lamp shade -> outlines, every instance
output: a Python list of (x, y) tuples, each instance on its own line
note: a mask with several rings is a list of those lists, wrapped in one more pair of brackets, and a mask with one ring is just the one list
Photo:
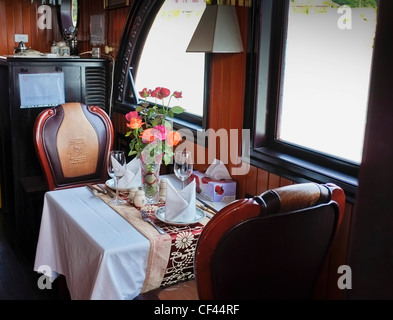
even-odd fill
[(243, 52), (243, 47), (235, 6), (227, 5), (207, 5), (198, 25), (195, 31), (186, 51), (189, 52), (225, 53), (236, 53)]

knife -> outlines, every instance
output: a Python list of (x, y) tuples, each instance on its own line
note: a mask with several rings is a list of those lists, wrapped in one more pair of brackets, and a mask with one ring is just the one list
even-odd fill
[(198, 199), (197, 200), (196, 206), (205, 211), (211, 213), (209, 214), (213, 214), (213, 215), (217, 213), (217, 212), (208, 207)]
[(112, 191), (104, 185), (102, 184), (98, 184), (98, 186), (101, 190), (102, 188), (103, 193), (108, 195), (112, 198), (114, 198), (114, 195)]
[(97, 185), (91, 184), (87, 184), (89, 185), (86, 185), (89, 189), (96, 192), (105, 194), (107, 193), (106, 190), (101, 187)]
[(96, 193), (99, 192), (98, 190), (91, 185), (87, 184), (86, 187), (96, 196), (97, 196)]

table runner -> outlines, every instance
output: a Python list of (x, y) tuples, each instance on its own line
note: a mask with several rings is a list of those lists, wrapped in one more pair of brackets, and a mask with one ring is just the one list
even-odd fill
[(190, 225), (178, 226), (166, 224), (160, 221), (155, 217), (154, 213), (157, 208), (164, 205), (164, 203), (157, 205), (149, 205), (145, 208), (154, 222), (168, 233), (161, 236), (155, 228), (148, 223), (142, 220), (141, 215), (139, 210), (129, 203), (121, 206), (113, 206), (108, 203), (112, 199), (104, 194), (100, 193), (96, 195), (107, 204), (149, 240), (150, 244), (150, 250), (147, 264), (145, 281), (142, 288), (141, 293), (163, 286), (194, 278), (193, 262), (195, 249), (199, 236), (209, 219), (207, 217), (198, 223)]

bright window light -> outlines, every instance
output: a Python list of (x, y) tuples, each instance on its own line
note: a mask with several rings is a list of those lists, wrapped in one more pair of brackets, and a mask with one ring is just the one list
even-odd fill
[(144, 88), (153, 89), (157, 87), (165, 87), (172, 91), (182, 91), (183, 98), (179, 100), (171, 99), (171, 107), (178, 105), (186, 109), (187, 112), (197, 116), (203, 117), (203, 105), (205, 78), (204, 80), (205, 68), (205, 53), (186, 53), (187, 47), (206, 6), (205, 0), (193, 1), (186, 1), (166, 0), (156, 17), (150, 31), (143, 49), (137, 72), (135, 81), (137, 93)]
[[(368, 102), (369, 84), (375, 32), (376, 28), (376, 2), (367, 0), (361, 1), (337, 1), (299, 0), (290, 2), (283, 77), (283, 82), (278, 129), (276, 136), (278, 140), (329, 155), (355, 163), (361, 163)], [(353, 3), (352, 7), (338, 6), (339, 2)]]

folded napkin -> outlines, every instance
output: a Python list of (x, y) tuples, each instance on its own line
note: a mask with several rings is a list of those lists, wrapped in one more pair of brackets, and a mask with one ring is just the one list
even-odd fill
[(211, 165), (208, 168), (205, 173), (205, 175), (211, 178), (216, 180), (225, 179), (232, 179), (226, 167), (222, 161), (220, 160), (215, 159)]
[(141, 163), (139, 159), (135, 158), (126, 164), (126, 171), (125, 175), (121, 178), (120, 178), (118, 183), (118, 187), (124, 189), (137, 188), (141, 186), (142, 186), (141, 169)]
[(190, 222), (195, 220), (196, 210), (196, 184), (194, 180), (183, 189), (178, 191), (173, 187), (172, 183), (168, 179), (166, 186), (166, 195), (165, 214), (165, 218), (167, 221), (180, 222)]

